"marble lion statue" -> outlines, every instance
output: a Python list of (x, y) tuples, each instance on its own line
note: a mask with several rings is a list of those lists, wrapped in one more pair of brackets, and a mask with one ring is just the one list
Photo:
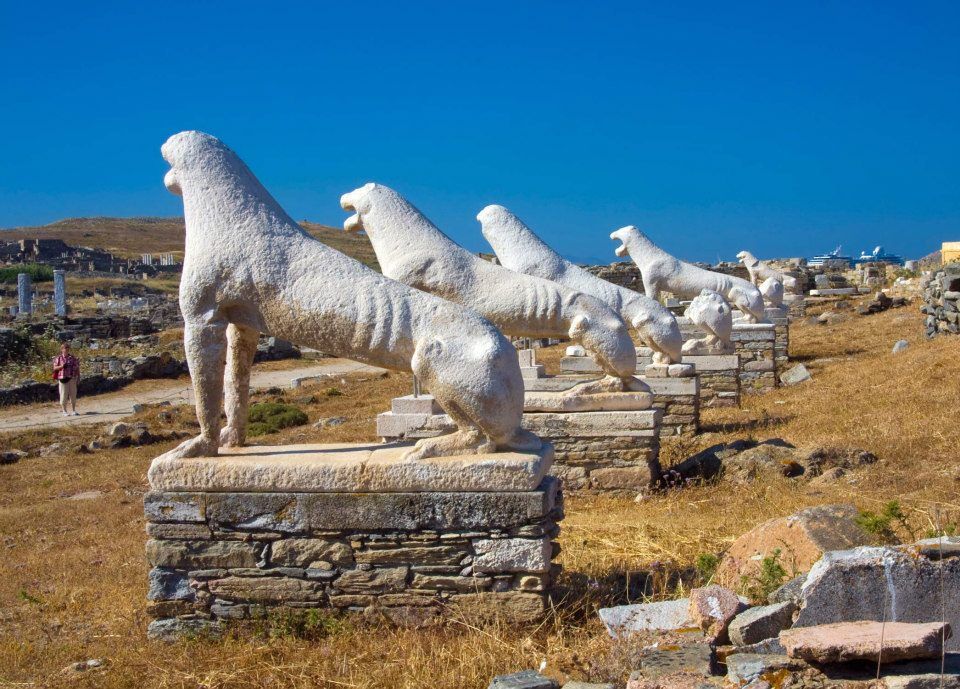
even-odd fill
[(611, 233), (610, 238), (621, 243), (615, 250), (617, 256), (629, 256), (640, 270), (645, 292), (650, 298), (657, 299), (661, 290), (668, 291), (681, 298), (695, 298), (704, 288), (720, 294), (744, 314), (744, 322), (766, 322), (762, 295), (758, 288), (748, 281), (737, 277), (703, 269), (673, 257), (656, 245), (635, 226), (628, 226)]
[(683, 348), (684, 352), (704, 354), (721, 353), (733, 350), (731, 339), (733, 327), (732, 311), (728, 302), (718, 293), (708, 289), (703, 289), (699, 295), (694, 298), (684, 312), (684, 316), (706, 333), (706, 338), (692, 339), (684, 343)]
[[(458, 427), (455, 433), (419, 441), (406, 455), (408, 459), (510, 450), (534, 451), (542, 447), (539, 438), (520, 428), (524, 391), (516, 350), (493, 325), (471, 310), (393, 281), (311, 237), (285, 213), (240, 158), (216, 137), (189, 130), (170, 137), (160, 151), (170, 167), (163, 182), (171, 192), (183, 198), (186, 229), (185, 257), (179, 297), (184, 320), (184, 345), (195, 393), (201, 434), (167, 453), (173, 457), (215, 456), (220, 445), (233, 446), (245, 443), (250, 372), (261, 331), (339, 356), (396, 370), (413, 371), (430, 389)], [(226, 408), (226, 426), (221, 430), (221, 408)]]
[(763, 296), (766, 303), (773, 307), (779, 307), (783, 305), (784, 295), (784, 284), (776, 277), (769, 277), (758, 286)]
[(452, 241), (397, 192), (383, 185), (370, 183), (341, 197), (341, 207), (355, 213), (343, 223), (346, 231), (366, 230), (385, 276), (472, 308), (510, 335), (517, 337), (568, 337), (591, 353), (607, 375), (601, 380), (576, 386), (569, 394), (584, 394), (594, 392), (647, 391), (646, 385), (633, 375), (636, 368), (636, 350), (625, 324), (617, 314), (595, 297), (568, 289), (554, 282), (521, 274), (481, 259)]
[(737, 258), (746, 268), (750, 276), (750, 281), (755, 285), (760, 286), (762, 282), (770, 278), (778, 279), (786, 290), (792, 292), (796, 290), (797, 282), (796, 278), (785, 274), (777, 270), (766, 263), (757, 259), (751, 252), (743, 250), (737, 254)]
[(608, 305), (633, 327), (642, 342), (653, 350), (655, 363), (681, 363), (682, 334), (673, 314), (658, 302), (646, 296), (604, 280), (565, 259), (552, 249), (519, 218), (503, 206), (491, 205), (483, 209), (477, 217), (485, 237), (503, 266), (517, 272), (553, 281), (571, 289), (592, 295)]

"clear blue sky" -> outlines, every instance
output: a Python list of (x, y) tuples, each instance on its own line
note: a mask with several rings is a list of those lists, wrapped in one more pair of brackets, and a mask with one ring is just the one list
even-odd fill
[(763, 256), (812, 254), (841, 242), (850, 253), (879, 244), (914, 258), (960, 237), (960, 2), (665, 3), (661, 2), (303, 2), (0, 2), (0, 125), (5, 133), (0, 170), (0, 227), (44, 223), (74, 215), (180, 215), (179, 200), (165, 192), (159, 146), (170, 133), (197, 128), (220, 137), (240, 154), (293, 217), (341, 225), (340, 195), (370, 180), (394, 186), (458, 241), (475, 250), (486, 248), (474, 216), (488, 202), (508, 205), (569, 258), (614, 261), (609, 231), (635, 223), (671, 252), (691, 260), (731, 259), (743, 247)]

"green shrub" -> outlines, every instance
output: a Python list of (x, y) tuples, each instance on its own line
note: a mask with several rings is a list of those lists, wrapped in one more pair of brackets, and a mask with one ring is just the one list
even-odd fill
[(248, 435), (252, 437), (273, 433), (285, 428), (303, 425), (309, 422), (306, 414), (296, 406), (279, 403), (271, 402), (269, 403), (260, 403), (251, 405), (248, 417)]
[(342, 396), (344, 393), (336, 387), (330, 387), (323, 393), (328, 397), (333, 397)]
[(880, 513), (876, 513), (869, 511), (861, 511), (855, 521), (858, 526), (865, 531), (875, 536), (884, 543), (899, 543), (900, 541), (894, 529), (896, 523), (909, 532), (910, 528), (905, 516), (901, 509), (898, 501), (894, 500), (885, 504)]
[(741, 585), (745, 595), (755, 602), (765, 602), (770, 594), (783, 584), (788, 574), (780, 562), (781, 550), (776, 548), (771, 555), (763, 558), (760, 563), (760, 571), (752, 576), (745, 575), (741, 577)]
[(710, 553), (702, 553), (697, 556), (695, 563), (695, 567), (700, 577), (702, 582), (709, 582), (712, 578), (720, 562), (720, 558), (716, 554)]
[(0, 268), (0, 283), (5, 284), (13, 284), (17, 282), (18, 274), (22, 273), (26, 273), (30, 275), (33, 282), (48, 282), (53, 280), (53, 268), (47, 265), (37, 264), (21, 264)]

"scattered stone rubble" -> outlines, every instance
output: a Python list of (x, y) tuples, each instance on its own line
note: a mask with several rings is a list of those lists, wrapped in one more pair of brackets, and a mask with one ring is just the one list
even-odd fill
[(898, 296), (892, 298), (882, 291), (878, 291), (871, 300), (861, 305), (857, 309), (857, 313), (861, 315), (869, 315), (882, 312), (892, 308), (899, 308), (907, 305), (907, 301), (905, 297)]
[(960, 333), (960, 264), (955, 263), (948, 265), (933, 276), (926, 275), (921, 282), (924, 296), (924, 303), (920, 311), (926, 315), (925, 333), (928, 338), (941, 334), (955, 334)]
[[(951, 632), (960, 622), (960, 538), (929, 539), (907, 546), (825, 551), (806, 573), (771, 594), (769, 604), (750, 606), (728, 589), (715, 585), (691, 591), (689, 599), (619, 606), (598, 611), (611, 636), (622, 641), (637, 638), (644, 643), (637, 669), (630, 676), (627, 689), (730, 687), (814, 689), (934, 689), (938, 687), (960, 687), (960, 644)], [(833, 514), (807, 511), (786, 519), (804, 523), (807, 541), (846, 542), (820, 532), (846, 528), (852, 506), (835, 506)]]
[(662, 472), (662, 481), (670, 485), (680, 484), (695, 480), (709, 480), (718, 478), (735, 483), (748, 483), (763, 474), (776, 473), (792, 478), (827, 481), (837, 479), (854, 469), (876, 462), (878, 458), (871, 453), (854, 449), (832, 448), (818, 448), (811, 451), (797, 448), (783, 440), (774, 438), (759, 443), (751, 440), (741, 440), (709, 447)]

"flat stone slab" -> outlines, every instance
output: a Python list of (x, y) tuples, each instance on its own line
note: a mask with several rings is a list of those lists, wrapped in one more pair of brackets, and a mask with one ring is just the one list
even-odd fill
[(715, 354), (713, 355), (684, 355), (682, 361), (686, 364), (693, 364), (697, 372), (708, 371), (738, 370), (740, 366), (738, 354)]
[(186, 458), (156, 457), (147, 473), (152, 490), (169, 491), (300, 493), (338, 493), (467, 491), (471, 492), (510, 491), (528, 491), (536, 489), (552, 464), (553, 448), (546, 442), (539, 453), (508, 452), (480, 455), (468, 455), (409, 461), (402, 457), (411, 446), (407, 444), (386, 446), (366, 443), (271, 446), (250, 446), (230, 449), (216, 457)]
[(555, 437), (559, 435), (574, 437), (652, 437), (658, 434), (662, 416), (661, 410), (655, 409), (637, 411), (552, 412), (523, 413), (522, 427), (542, 437)]
[(641, 411), (651, 408), (654, 395), (650, 392), (620, 392), (583, 394), (579, 395), (556, 391), (526, 391), (524, 399), (524, 412), (580, 412), (603, 411)]
[(676, 600), (641, 604), (633, 604), (600, 609), (598, 613), (610, 636), (616, 639), (622, 634), (643, 631), (670, 631), (696, 628), (689, 613), (690, 600), (685, 598)]
[(909, 623), (897, 622), (857, 621), (789, 629), (779, 633), (780, 641), (790, 657), (818, 663), (830, 663), (860, 660), (887, 662), (934, 658), (940, 657), (943, 649), (943, 640), (951, 635), (949, 624), (942, 623)]

